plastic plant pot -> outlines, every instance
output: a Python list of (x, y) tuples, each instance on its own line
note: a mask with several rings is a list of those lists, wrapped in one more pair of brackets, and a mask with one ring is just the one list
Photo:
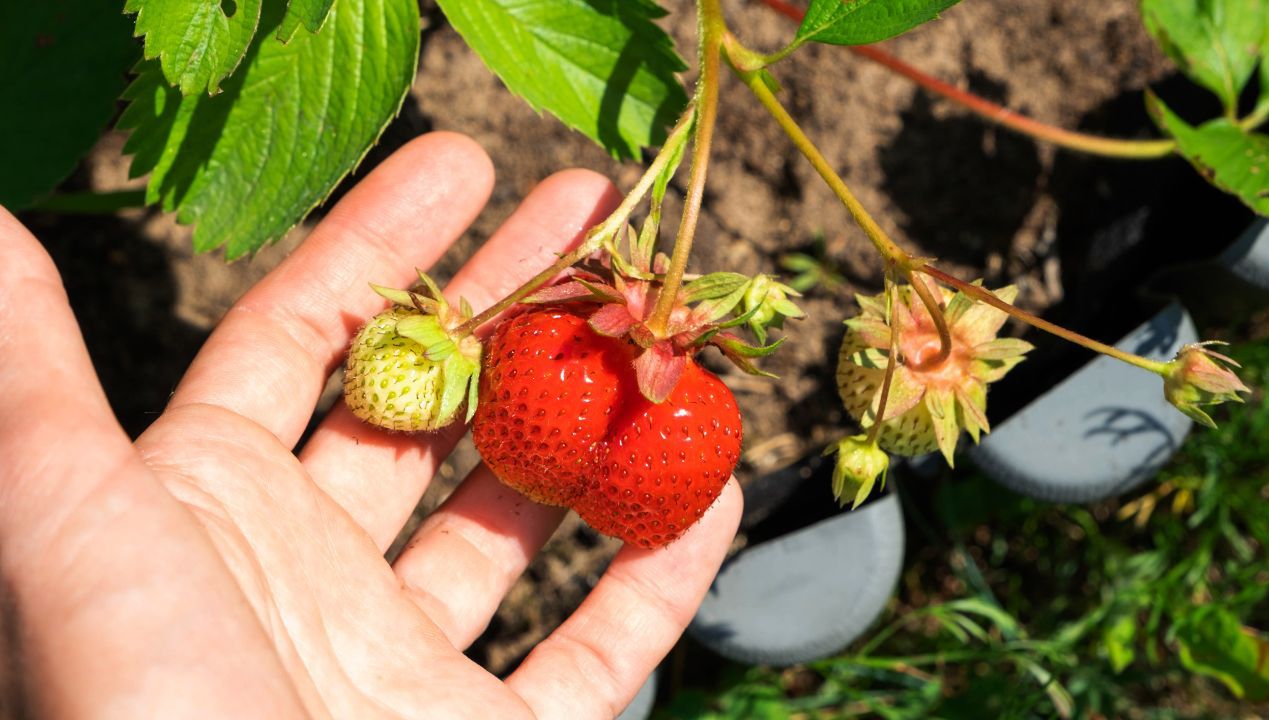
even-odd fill
[[(1171, 458), (1191, 429), (1192, 422), (1164, 399), (1161, 378), (1100, 355), (1000, 424), (968, 453), (978, 466), (999, 484), (1027, 496), (1053, 502), (1078, 503), (1093, 502), (1128, 492), (1149, 479)], [(1116, 346), (1153, 359), (1170, 360), (1183, 345), (1198, 340), (1193, 323), (1182, 306), (1174, 302), (1125, 336)]]
[(1237, 241), (1223, 252), (1219, 258), (1220, 263), (1235, 276), (1263, 290), (1269, 291), (1269, 220), (1260, 217), (1241, 235)]
[[(844, 511), (746, 548), (723, 565), (688, 630), (695, 639), (724, 657), (743, 663), (786, 665), (812, 661), (838, 652), (863, 634), (882, 613), (898, 582), (904, 556), (904, 525), (898, 496), (892, 492), (851, 511)], [(826, 494), (817, 504), (832, 503), (829, 489), (832, 462), (805, 462), (772, 474), (789, 482), (801, 482)], [(815, 471), (804, 478), (798, 472), (811, 464)]]

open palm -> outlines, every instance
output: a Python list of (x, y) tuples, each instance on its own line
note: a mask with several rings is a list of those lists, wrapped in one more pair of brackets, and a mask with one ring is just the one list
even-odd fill
[[(24, 669), (27, 701), (37, 717), (362, 717), (599, 718), (617, 714), (682, 632), (717, 569), (739, 520), (740, 497), (733, 481), (698, 527), (663, 551), (622, 550), (584, 604), (506, 679), (495, 678), (461, 654), (488, 623), (503, 596), (562, 519), (562, 511), (533, 504), (500, 484), (482, 464), (423, 524), (393, 566), (382, 557), (463, 429), (426, 436), (392, 435), (360, 424), (340, 405), (327, 416), (298, 455), (295, 447), (357, 324), (384, 306), (366, 282), (407, 285), (415, 267), (429, 267), (480, 211), (492, 187), (492, 166), (478, 146), (461, 136), (437, 133), (413, 141), (374, 171), (335, 207), (299, 249), (234, 306), (207, 342), (161, 416), (133, 446), (116, 423), (92, 369), (54, 267), (39, 243), (0, 209), (0, 461), (0, 566)], [(618, 200), (610, 184), (594, 174), (572, 170), (545, 180), (453, 280), (446, 292), (485, 307), (547, 264)]]

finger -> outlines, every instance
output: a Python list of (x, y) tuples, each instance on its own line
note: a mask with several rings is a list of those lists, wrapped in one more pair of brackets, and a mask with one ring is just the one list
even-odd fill
[(481, 634), (514, 582), (558, 526), (567, 510), (537, 504), (501, 483), (482, 462), (444, 503), (422, 523), (393, 567), (410, 597), (441, 630), (456, 648), (465, 649)]
[[(466, 429), (460, 424), (431, 435), (406, 435), (389, 433), (359, 422), (341, 403), (320, 425), (300, 455), (316, 482), (354, 517), (384, 549), (390, 544), (423, 493), (437, 467)], [(452, 280), (445, 292), (452, 299), (465, 296), (477, 312), (488, 307), (555, 261), (557, 254), (579, 243), (586, 230), (604, 218), (621, 199), (609, 180), (589, 170), (568, 170), (553, 175), (537, 186), (518, 208)]]
[(196, 403), (221, 406), (259, 423), (291, 447), (307, 424), (320, 393), (360, 322), (383, 307), (383, 300), (370, 291), (367, 284), (408, 285), (416, 267), (430, 267), (480, 212), (492, 189), (493, 173), (491, 162), (474, 140), (451, 133), (432, 133), (408, 143), (380, 165), (343, 198), (298, 249), (232, 307), (198, 355), (168, 406), (172, 409)]
[[(55, 265), (36, 239), (8, 212), (0, 207), (0, 388), (4, 388), (6, 412), (0, 412), (0, 508), (5, 512), (0, 527), (13, 523), (51, 521), (67, 508), (75, 506), (78, 494), (87, 490), (100, 472), (79, 472), (115, 466), (132, 454), (130, 443), (117, 422), (97, 378)], [(91, 453), (67, 452), (72, 447), (93, 449)]]
[(675, 542), (660, 550), (643, 550), (627, 546), (621, 550), (592, 592), (568, 620), (532, 651), (506, 682), (540, 717), (611, 718), (621, 712), (685, 629), (717, 572), (738, 526), (742, 502), (740, 489), (733, 478), (701, 521)]

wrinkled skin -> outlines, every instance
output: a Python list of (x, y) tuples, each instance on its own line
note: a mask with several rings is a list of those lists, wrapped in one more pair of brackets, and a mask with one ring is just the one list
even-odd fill
[[(492, 186), (492, 166), (474, 142), (453, 134), (433, 134), (406, 145), (347, 195), (293, 255), (241, 299), (211, 336), (160, 416), (133, 446), (120, 429), (102, 393), (53, 265), (36, 240), (10, 215), (0, 209), (0, 378), (6, 412), (0, 413), (0, 571), (11, 624), (0, 637), (20, 638), (25, 703), (36, 717), (231, 717), (608, 718), (620, 711), (678, 637), (718, 568), (738, 521), (740, 498), (733, 480), (707, 519), (665, 551), (622, 550), (584, 604), (505, 680), (494, 677), (461, 654), (487, 624), (506, 591), (556, 527), (563, 511), (528, 503), (479, 467), (421, 527), (393, 566), (382, 557), (462, 429), (422, 436), (391, 434), (361, 424), (341, 404), (325, 418), (304, 448), (295, 447), (357, 324), (385, 306), (366, 284), (402, 285), (433, 262), (479, 212)], [(456, 277), (448, 290), (482, 308), (546, 264), (617, 200), (611, 185), (592, 174), (570, 171), (546, 180)]]

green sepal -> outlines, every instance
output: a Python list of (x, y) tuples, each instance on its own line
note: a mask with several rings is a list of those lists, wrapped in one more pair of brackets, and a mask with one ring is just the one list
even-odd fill
[[(897, 417), (911, 410), (921, 403), (926, 392), (926, 386), (917, 380), (910, 371), (901, 365), (895, 369), (892, 378), (883, 421)], [(869, 412), (873, 418), (877, 417), (881, 398), (880, 387), (876, 393), (870, 405)]]
[(477, 361), (468, 384), (467, 399), (467, 411), (465, 421), (470, 422), (474, 416), (478, 406), (478, 393), (481, 367), (481, 363)]
[[(480, 364), (471, 362), (459, 352), (453, 352), (444, 359), (442, 366), (442, 374), (444, 378), (439, 413), (440, 425), (447, 425), (456, 413), (463, 401), (470, 398), (470, 387)], [(469, 408), (469, 417), (473, 409)]]
[(955, 394), (949, 389), (929, 388), (925, 394), (924, 400), (931, 417), (936, 439), (940, 450), (949, 466), (954, 468), (954, 455), (959, 434), (959, 426), (957, 422), (956, 399)]
[(425, 273), (422, 269), (416, 267), (416, 272), (421, 282), (428, 290), (432, 297), (438, 300), (444, 299), (442, 293), (438, 286), (430, 276)]
[(863, 313), (875, 316), (883, 319), (887, 317), (887, 307), (884, 293), (872, 296), (868, 296), (857, 294), (855, 298)]
[(608, 286), (598, 283), (590, 282), (580, 278), (574, 278), (578, 283), (591, 292), (592, 296), (596, 299), (604, 302), (625, 303), (625, 298)]
[(777, 375), (760, 369), (750, 361), (750, 358), (763, 357), (772, 353), (784, 342), (782, 338), (768, 346), (756, 347), (747, 344), (730, 334), (720, 333), (711, 338), (709, 342), (719, 348), (730, 361), (747, 374), (777, 379)]
[(766, 357), (774, 353), (784, 342), (786, 338), (781, 338), (768, 345), (760, 346), (756, 346), (748, 344), (731, 335), (724, 335), (721, 340), (717, 340), (714, 342), (723, 344), (730, 349), (743, 357), (752, 358)]
[(849, 357), (849, 361), (863, 368), (884, 370), (889, 361), (889, 351), (870, 347), (854, 353)]
[(726, 297), (734, 294), (739, 290), (742, 294), (749, 282), (749, 278), (738, 273), (730, 272), (716, 272), (702, 276), (684, 284), (685, 301), (689, 303)]
[(667, 163), (654, 181), (651, 196), (653, 209), (658, 211), (670, 182), (680, 166), (687, 146), (686, 138), (695, 137), (695, 124), (698, 116), (696, 108), (693, 106), (691, 120), (683, 141), (678, 142), (674, 147)]
[(393, 303), (406, 307), (417, 307), (414, 298), (416, 295), (406, 290), (381, 286), (370, 282), (371, 289), (377, 294)]
[[(738, 327), (746, 323), (757, 314), (759, 308), (755, 307), (742, 313), (729, 320), (718, 324), (716, 328), (727, 328)], [(765, 342), (765, 338), (760, 338), (760, 342)]]
[(973, 352), (975, 358), (988, 360), (1002, 360), (1021, 356), (1035, 348), (1032, 344), (1023, 340), (1015, 338), (1001, 338), (982, 343), (974, 347)]
[(439, 319), (435, 315), (420, 314), (404, 318), (397, 322), (396, 329), (398, 334), (420, 344), (424, 349), (425, 356), (430, 360), (439, 362), (457, 354), (457, 345), (440, 323)]
[(976, 444), (980, 442), (980, 434), (990, 432), (990, 424), (985, 414), (986, 398), (986, 388), (982, 383), (972, 382), (967, 390), (958, 386), (956, 390), (957, 407), (960, 414), (960, 421)]
[[(608, 239), (603, 243), (614, 270), (614, 282), (620, 282), (623, 276), (645, 280), (654, 280), (655, 276), (650, 271), (650, 253), (645, 257), (642, 253), (640, 239), (635, 233), (633, 228), (627, 225), (627, 240), (632, 260), (628, 262), (620, 251), (615, 237)], [(651, 230), (653, 244), (655, 241), (655, 228)], [(645, 231), (648, 230), (648, 223), (645, 223)], [(648, 222), (653, 222), (651, 214)]]
[(891, 341), (891, 329), (882, 319), (871, 315), (862, 315), (848, 319), (844, 323), (848, 328), (858, 334), (861, 340), (868, 346), (876, 348), (888, 348)]
[(701, 302), (693, 310), (693, 316), (703, 318), (706, 322), (711, 323), (718, 321), (732, 312), (740, 302), (745, 292), (745, 286), (741, 285), (726, 296)]
[[(962, 291), (959, 291), (955, 293), (945, 309), (944, 315), (948, 325), (956, 323), (964, 314), (978, 302)], [(970, 284), (981, 287), (982, 283), (981, 279), (975, 280)]]
[(984, 359), (974, 360), (971, 364), (971, 375), (985, 383), (991, 383), (1001, 380), (1012, 369), (1025, 359), (1022, 355), (999, 360), (990, 360)]
[[(967, 344), (976, 345), (993, 340), (1008, 319), (1008, 314), (994, 306), (983, 303), (974, 303), (974, 305), (963, 312), (950, 326), (954, 328)], [(1017, 286), (1009, 285), (996, 290), (993, 294), (1003, 302), (1011, 304), (1016, 299), (1018, 291)]]

